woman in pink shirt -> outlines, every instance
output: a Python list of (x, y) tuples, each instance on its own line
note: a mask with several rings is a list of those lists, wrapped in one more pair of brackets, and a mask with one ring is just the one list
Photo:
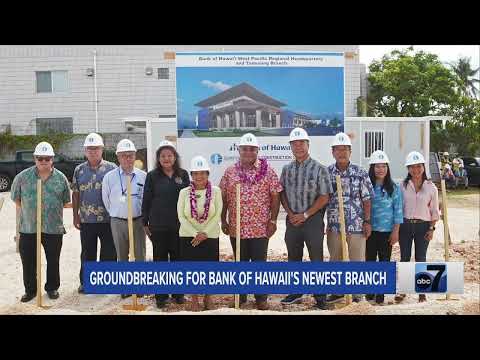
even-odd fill
[[(436, 187), (427, 177), (425, 171), (425, 160), (421, 153), (414, 151), (409, 153), (406, 159), (406, 165), (408, 169), (408, 174), (406, 178), (400, 186), (403, 197), (403, 208), (404, 220), (400, 227), (399, 238), (401, 261), (408, 262), (411, 258), (412, 242), (415, 242), (415, 262), (425, 262), (427, 250), (430, 241), (432, 240), (436, 222), (439, 218), (438, 191)], [(405, 298), (405, 294), (399, 294), (394, 298), (397, 302), (401, 301)], [(426, 301), (426, 294), (419, 294), (419, 302)]]

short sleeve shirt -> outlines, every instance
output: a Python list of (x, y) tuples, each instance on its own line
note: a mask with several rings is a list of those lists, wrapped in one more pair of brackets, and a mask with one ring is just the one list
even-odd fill
[(356, 165), (350, 163), (345, 171), (340, 171), (335, 164), (330, 165), (328, 169), (331, 179), (332, 186), (334, 191), (331, 197), (327, 208), (328, 228), (329, 231), (340, 232), (339, 215), (339, 206), (336, 182), (336, 175), (340, 175), (342, 185), (345, 220), (345, 228), (347, 234), (351, 234), (362, 233), (364, 216), (363, 201), (371, 200), (373, 193), (373, 188), (370, 179), (366, 170)]
[(283, 167), (280, 182), (286, 195), (289, 208), (295, 213), (303, 213), (309, 209), (320, 195), (325, 195), (333, 192), (329, 173), (326, 167), (322, 165), (317, 161), (310, 157), (301, 163), (293, 161)]
[[(283, 189), (275, 172), (268, 164), (266, 175), (258, 182), (248, 183), (241, 183), (239, 171), (235, 165), (228, 168), (222, 178), (219, 187), (226, 196), (227, 201), (225, 205), (228, 209), (230, 232), (230, 236), (235, 236), (236, 232), (236, 184), (241, 184), (240, 208), (241, 218), (240, 222), (241, 226), (241, 239), (256, 238), (263, 238), (267, 237), (267, 227), (271, 214), (271, 193), (280, 193)], [(248, 177), (254, 177), (260, 167), (260, 163), (257, 159), (253, 168), (245, 171)]]
[(94, 169), (90, 167), (88, 161), (78, 165), (75, 169), (72, 180), (71, 188), (73, 192), (79, 192), (79, 210), (81, 223), (110, 223), (110, 217), (106, 209), (102, 199), (102, 182), (105, 175), (112, 170), (118, 168), (114, 163), (102, 160), (98, 167)]
[[(64, 174), (54, 168), (51, 175), (44, 181), (42, 181), (42, 232), (48, 234), (64, 234), (65, 232), (63, 221), (63, 208), (65, 204), (70, 202), (71, 199), (68, 181)], [(37, 181), (39, 178), (36, 166), (32, 166), (19, 173), (15, 178), (12, 185), (11, 196), (12, 201), (21, 200), (21, 207), (19, 223), (19, 233), (33, 234), (37, 232), (36, 225), (37, 227)]]

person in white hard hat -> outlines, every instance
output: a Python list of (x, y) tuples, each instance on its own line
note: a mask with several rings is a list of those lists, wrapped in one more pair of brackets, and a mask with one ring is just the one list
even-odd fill
[(71, 187), (72, 191), (73, 219), (73, 223), (76, 229), (80, 230), (81, 248), (80, 283), (78, 290), (79, 293), (83, 293), (83, 263), (86, 261), (97, 261), (97, 251), (98, 239), (100, 239), (100, 261), (116, 261), (117, 259), (110, 223), (110, 217), (106, 209), (102, 199), (102, 182), (105, 175), (112, 170), (117, 168), (116, 164), (102, 159), (104, 144), (101, 136), (95, 133), (90, 133), (86, 138), (84, 144), (85, 154), (87, 161), (77, 166), (73, 174)]
[[(220, 225), (219, 225), (222, 209), (222, 197), (220, 189), (216, 186), (213, 186), (208, 179), (210, 170), (207, 160), (201, 156), (196, 156), (191, 159), (190, 173), (192, 180), (190, 186), (181, 190), (179, 196), (177, 205), (178, 217), (181, 225), (179, 230), (180, 242), (180, 253), (182, 261), (219, 261), (219, 243)], [(213, 309), (213, 304), (210, 295), (205, 295), (203, 301), (205, 311)], [(192, 295), (192, 310), (199, 311), (198, 295)]]
[[(329, 199), (329, 195), (333, 192), (330, 177), (327, 168), (311, 157), (309, 153), (309, 146), (310, 140), (306, 131), (301, 128), (296, 128), (291, 131), (289, 141), (295, 160), (283, 167), (280, 182), (283, 188), (281, 195), (281, 202), (287, 214), (285, 238), (288, 254), (288, 261), (303, 261), (303, 250), (306, 243), (311, 261), (323, 261), (324, 215)], [(284, 305), (289, 305), (301, 301), (302, 294), (291, 294), (280, 301)], [(317, 293), (314, 297), (316, 301), (315, 307), (326, 311), (326, 295)]]
[[(179, 233), (180, 223), (178, 219), (177, 204), (180, 191), (189, 186), (190, 182), (188, 172), (181, 167), (180, 157), (175, 146), (172, 142), (165, 140), (160, 143), (156, 152), (156, 167), (147, 174), (145, 185), (144, 200), (142, 206), (143, 221), (144, 231), (151, 240), (153, 248), (153, 261), (180, 261), (180, 244)], [(155, 294), (157, 308), (161, 309), (165, 307), (169, 298), (169, 294)], [(178, 304), (185, 304), (185, 299), (183, 294), (171, 294), (174, 301)]]
[[(252, 133), (247, 133), (240, 138), (239, 151), (240, 160), (235, 164), (227, 168), (221, 180), (220, 185), (224, 205), (221, 218), (222, 222), (222, 230), (225, 234), (229, 235), (234, 254), (236, 253), (236, 185), (241, 184), (240, 212), (241, 218), (240, 240), (240, 261), (267, 261), (268, 240), (275, 232), (280, 203), (279, 194), (283, 189), (275, 172), (265, 159), (258, 159), (259, 144), (256, 137)], [(268, 294), (255, 294), (257, 309), (262, 310), (268, 309)], [(240, 303), (246, 303), (247, 295), (241, 294)]]
[(22, 262), (25, 293), (21, 298), (21, 302), (28, 302), (36, 296), (37, 289), (36, 268), (36, 252), (37, 214), (36, 210), (37, 194), (37, 180), (42, 179), (42, 206), (41, 239), (47, 262), (47, 280), (44, 288), (50, 299), (57, 299), (59, 295), (60, 279), (59, 260), (62, 246), (63, 236), (66, 232), (63, 223), (63, 206), (71, 201), (68, 181), (64, 174), (53, 167), (53, 160), (55, 155), (52, 146), (46, 142), (41, 142), (36, 147), (34, 153), (35, 165), (20, 172), (14, 179), (11, 191), (11, 198), (20, 210), (20, 239), (19, 249)]
[[(345, 216), (345, 226), (348, 249), (349, 261), (365, 261), (365, 257), (366, 239), (371, 235), (371, 198), (373, 194), (373, 187), (367, 171), (361, 167), (350, 162), (351, 152), (351, 140), (347, 134), (341, 132), (336, 134), (332, 143), (332, 154), (336, 162), (328, 167), (334, 192), (330, 199), (327, 209), (328, 226), (327, 229), (327, 243), (330, 255), (330, 261), (342, 261), (339, 215), (339, 207), (336, 180), (336, 175), (340, 176), (342, 185)], [(343, 295), (337, 295), (333, 294), (327, 297), (327, 302), (331, 303), (339, 301), (343, 298)], [(358, 294), (353, 294), (353, 301), (358, 302), (362, 300), (362, 295)]]
[[(399, 186), (392, 180), (389, 165), (390, 161), (386, 153), (381, 150), (377, 150), (371, 154), (370, 159), (369, 177), (373, 185), (373, 196), (371, 202), (371, 218), (372, 232), (366, 243), (366, 261), (377, 261), (377, 256), (379, 261), (390, 261), (392, 248), (394, 244), (398, 243), (400, 224), (403, 223), (403, 207), (402, 194)], [(378, 304), (384, 304), (384, 294), (366, 294), (366, 300), (374, 300)]]
[(452, 188), (456, 187), (456, 177), (450, 165), (451, 164), (446, 164), (443, 169), (441, 175), (442, 179), (444, 179), (446, 183), (447, 188)]
[[(134, 253), (136, 261), (145, 261), (146, 250), (145, 237), (145, 233), (143, 229), (142, 215), (141, 211), (146, 173), (139, 169), (134, 167), (134, 163), (136, 156), (136, 149), (134, 143), (128, 139), (122, 139), (117, 145), (116, 153), (120, 166), (116, 169), (107, 173), (104, 177), (102, 183), (102, 198), (106, 209), (110, 216), (110, 223), (118, 261), (129, 261), (128, 213), (127, 181), (131, 183), (131, 192), (134, 244)], [(122, 294), (122, 299), (131, 295), (128, 294)]]
[[(404, 221), (400, 228), (399, 240), (400, 248), (400, 256), (402, 262), (409, 262), (411, 258), (412, 246), (413, 241), (415, 245), (415, 262), (426, 262), (428, 244), (432, 240), (435, 229), (435, 224), (439, 219), (439, 212), (438, 191), (435, 185), (427, 177), (425, 167), (425, 160), (423, 155), (416, 151), (412, 151), (407, 155), (405, 165), (409, 172), (401, 185), (401, 189), (403, 197), (403, 211)], [(400, 294), (394, 298), (398, 303), (405, 298), (405, 294)], [(426, 301), (426, 294), (419, 294), (419, 302)]]

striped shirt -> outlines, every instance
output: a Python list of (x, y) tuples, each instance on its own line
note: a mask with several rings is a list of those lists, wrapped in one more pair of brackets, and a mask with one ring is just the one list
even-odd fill
[(289, 208), (295, 213), (302, 213), (308, 210), (314, 203), (317, 198), (321, 195), (331, 194), (333, 191), (329, 174), (327, 168), (315, 160), (310, 157), (301, 163), (295, 160), (283, 167), (280, 182), (285, 192)]

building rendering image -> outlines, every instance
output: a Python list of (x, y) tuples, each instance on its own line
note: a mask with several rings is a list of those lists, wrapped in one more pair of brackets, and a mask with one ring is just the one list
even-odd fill
[(278, 100), (274, 99), (263, 93), (247, 83), (242, 83), (194, 104), (202, 109), (198, 113), (198, 129), (211, 130), (217, 130), (229, 128), (243, 129), (256, 128), (277, 128), (281, 127), (281, 117), (282, 107), (287, 105)]

